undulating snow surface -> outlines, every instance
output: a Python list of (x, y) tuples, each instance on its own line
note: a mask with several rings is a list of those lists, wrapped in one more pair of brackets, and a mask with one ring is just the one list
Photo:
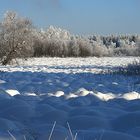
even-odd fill
[(118, 67), (127, 65), (127, 64), (139, 59), (133, 57), (117, 58), (36, 58), (23, 61), (24, 60), (18, 60), (19, 65), (0, 66), (0, 140), (8, 140), (12, 139), (10, 135), (12, 134), (17, 140), (48, 140), (54, 124), (56, 123), (51, 139), (52, 140), (73, 140), (69, 130), (69, 124), (73, 134), (73, 137), (77, 136), (76, 140), (139, 140), (140, 138), (140, 75), (135, 76), (129, 75), (109, 74), (108, 71), (116, 70)]

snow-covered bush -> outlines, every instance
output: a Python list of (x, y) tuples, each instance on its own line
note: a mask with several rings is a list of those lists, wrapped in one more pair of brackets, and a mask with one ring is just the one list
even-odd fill
[(140, 56), (140, 35), (137, 39), (136, 44), (136, 51), (135, 55), (138, 56)]
[(137, 49), (137, 47), (129, 45), (124, 45), (124, 46), (116, 48), (114, 48), (114, 55), (117, 56), (138, 56)]
[(106, 47), (99, 44), (93, 44), (93, 51), (92, 55), (95, 56), (100, 57), (105, 56), (109, 56), (109, 50), (111, 50)]
[(39, 40), (35, 39), (37, 40), (34, 40), (34, 46), (33, 44), (34, 51), (34, 55), (32, 56), (37, 57), (45, 56), (46, 55), (46, 51), (44, 49), (44, 44), (45, 44), (43, 41)]
[(57, 27), (50, 26), (48, 30), (46, 30), (46, 31), (42, 29), (41, 31), (37, 31), (36, 29), (35, 34), (36, 32), (35, 36), (34, 47), (33, 45), (34, 49), (34, 56), (47, 56), (56, 57), (54, 56), (60, 57), (64, 57), (68, 56), (68, 47), (69, 41), (71, 37), (70, 33), (68, 31), (60, 29), (61, 28), (55, 28)]
[(78, 38), (77, 41), (77, 46), (79, 49), (79, 56), (81, 57), (92, 56), (93, 49), (91, 44), (88, 42), (90, 41), (83, 38)]
[(33, 52), (33, 48), (32, 47), (33, 43), (32, 36), (32, 25), (31, 21), (26, 18), (19, 17), (16, 12), (6, 12), (6, 13), (3, 20), (0, 24), (0, 57), (2, 60), (2, 64), (5, 65), (9, 63), (13, 58), (20, 57), (20, 56), (23, 57), (32, 56)]
[(72, 57), (70, 56), (78, 57), (80, 53), (80, 49), (78, 45), (77, 46), (77, 41), (75, 37), (71, 37), (73, 38), (68, 42), (68, 56)]
[(54, 57), (66, 57), (68, 53), (68, 49), (66, 43), (61, 40), (48, 40), (48, 42), (46, 42), (45, 47), (45, 49), (47, 53), (46, 55)]

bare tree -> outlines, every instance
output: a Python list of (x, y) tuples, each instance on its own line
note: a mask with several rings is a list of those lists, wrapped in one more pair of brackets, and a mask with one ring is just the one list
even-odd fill
[(0, 42), (1, 40), (0, 47), (0, 51), (2, 52), (0, 55), (1, 59), (1, 63), (4, 65), (8, 64), (14, 58), (19, 57), (22, 55), (24, 55), (24, 57), (32, 55), (32, 51), (33, 51), (32, 47), (33, 43), (32, 34), (32, 24), (30, 20), (26, 18), (22, 18), (18, 16), (15, 12), (6, 12), (5, 17), (4, 15), (4, 19), (0, 24)]

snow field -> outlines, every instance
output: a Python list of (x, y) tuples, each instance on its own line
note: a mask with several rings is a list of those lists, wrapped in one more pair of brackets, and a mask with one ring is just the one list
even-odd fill
[(5, 66), (7, 67), (0, 66), (0, 140), (10, 140), (11, 138), (8, 131), (18, 140), (24, 140), (24, 135), (27, 140), (45, 140), (49, 138), (54, 123), (56, 120), (56, 125), (51, 140), (71, 140), (71, 136), (68, 128), (67, 121), (71, 128), (73, 135), (77, 134), (77, 140), (140, 140), (140, 104), (139, 100), (140, 96), (140, 76), (127, 76), (115, 74), (101, 73), (107, 69), (114, 69), (119, 66), (126, 65), (130, 62), (140, 58), (64, 58), (37, 58), (35, 59), (30, 59), (23, 62), (19, 59), (20, 66)]

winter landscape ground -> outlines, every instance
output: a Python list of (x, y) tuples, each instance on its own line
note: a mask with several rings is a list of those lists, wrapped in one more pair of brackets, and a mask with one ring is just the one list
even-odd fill
[(119, 73), (113, 73), (121, 67), (123, 67), (132, 62), (139, 60), (139, 57), (104, 57), (100, 58), (92, 57), (87, 58), (31, 58), (23, 61), (22, 59), (17, 60), (18, 64), (13, 62), (13, 65), (0, 66), (0, 140), (75, 140), (139, 140), (140, 138), (140, 75), (127, 75)]

